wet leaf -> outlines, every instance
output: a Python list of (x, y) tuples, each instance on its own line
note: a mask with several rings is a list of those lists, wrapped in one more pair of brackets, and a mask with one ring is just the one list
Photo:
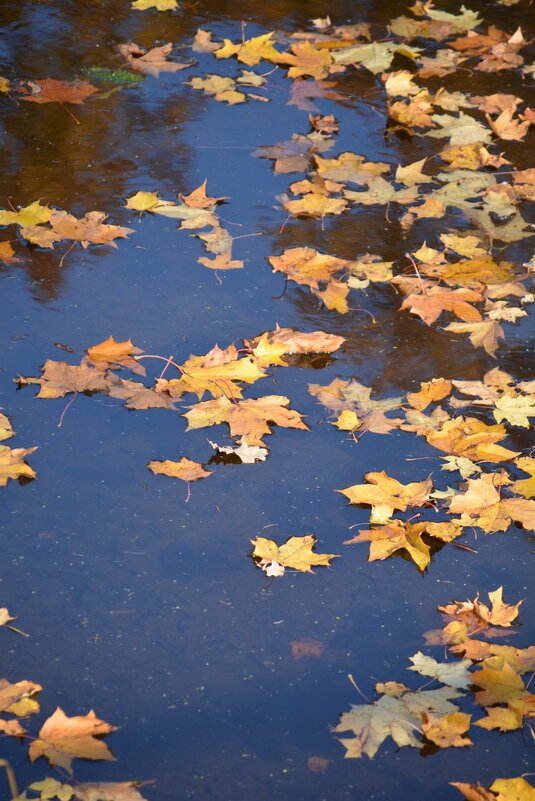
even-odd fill
[(61, 361), (46, 360), (42, 370), (42, 374), (39, 378), (19, 376), (16, 380), (20, 385), (37, 384), (41, 387), (36, 397), (45, 398), (59, 398), (71, 392), (83, 392), (106, 391), (109, 386), (109, 381), (103, 372), (87, 364), (73, 366)]
[(514, 458), (520, 454), (497, 444), (507, 436), (507, 431), (502, 424), (488, 425), (476, 418), (459, 416), (453, 419), (447, 420), (438, 431), (430, 431), (426, 436), (427, 442), (434, 447), (447, 453), (466, 457), (474, 461), (482, 460), (496, 463)]
[(22, 227), (34, 226), (48, 222), (53, 211), (49, 206), (41, 205), (40, 199), (17, 211), (7, 210), (0, 210), (0, 225), (4, 225), (17, 224)]
[(441, 683), (459, 689), (468, 689), (469, 685), (472, 681), (471, 675), (467, 670), (472, 665), (471, 660), (467, 659), (451, 663), (440, 663), (431, 657), (424, 655), (420, 650), (414, 655), (408, 659), (414, 664), (407, 669), (417, 672), (422, 675), (432, 677)]
[(274, 33), (271, 32), (266, 34), (254, 37), (239, 44), (234, 45), (230, 40), (224, 39), (223, 45), (213, 54), (218, 58), (228, 58), (236, 55), (238, 60), (245, 63), (250, 66), (256, 65), (262, 60), (270, 61), (278, 64), (283, 55), (273, 47), (273, 39)]
[(37, 81), (27, 81), (25, 86), (21, 88), (22, 94), (20, 99), (31, 102), (40, 103), (49, 103), (53, 102), (75, 104), (82, 104), (90, 97), (98, 92), (98, 88), (87, 82), (70, 83), (53, 79), (46, 79)]
[(26, 679), (12, 684), (6, 679), (0, 679), (0, 711), (10, 713), (21, 717), (25, 717), (36, 712), (40, 709), (38, 701), (32, 697), (42, 690), (42, 686)]
[(136, 10), (145, 10), (153, 8), (159, 11), (174, 10), (178, 9), (179, 7), (177, 0), (133, 0), (131, 7)]
[(164, 45), (147, 50), (132, 42), (128, 42), (117, 46), (118, 53), (124, 58), (126, 64), (130, 67), (143, 73), (157, 78), (161, 72), (175, 72), (182, 69), (187, 68), (190, 64), (171, 62), (166, 59), (172, 52), (173, 46), (171, 42)]
[(425, 737), (436, 745), (442, 748), (447, 747), (462, 747), (474, 744), (470, 738), (463, 736), (468, 730), (470, 725), (471, 715), (460, 712), (456, 712), (441, 717), (437, 717), (431, 714), (424, 714), (422, 728)]
[(123, 342), (117, 342), (111, 335), (107, 339), (100, 343), (87, 349), (87, 353), (90, 360), (95, 363), (104, 363), (105, 366), (110, 365), (125, 367), (133, 371), (145, 375), (145, 369), (132, 357), (139, 354), (143, 353), (143, 350), (138, 348), (133, 345), (130, 339)]
[(0, 445), (0, 487), (6, 485), (9, 479), (28, 478), (36, 478), (37, 476), (34, 470), (24, 462), (25, 457), (37, 450), (37, 446), (28, 449), (20, 448), (10, 449), (8, 446)]
[(535, 397), (531, 398), (527, 396), (518, 396), (514, 397), (508, 396), (504, 396), (495, 400), (494, 416), (498, 423), (505, 419), (512, 425), (529, 428), (530, 424), (529, 418), (535, 416)]
[(302, 421), (302, 414), (288, 408), (290, 400), (284, 396), (270, 395), (255, 399), (240, 400), (233, 402), (224, 396), (196, 404), (184, 415), (188, 421), (188, 430), (207, 427), (224, 422), (229, 424), (231, 436), (239, 436), (249, 445), (265, 446), (262, 436), (272, 433), (270, 425), (274, 424), (286, 427), (309, 430), (307, 425)]
[(40, 730), (38, 738), (30, 744), (28, 754), (32, 763), (42, 756), (46, 757), (52, 765), (57, 765), (72, 774), (71, 765), (73, 757), (95, 760), (115, 760), (107, 745), (98, 738), (118, 729), (98, 718), (92, 710), (85, 716), (67, 717), (61, 708), (57, 707), (54, 713), (45, 722)]
[(330, 281), (333, 275), (346, 267), (350, 263), (346, 260), (320, 253), (316, 249), (305, 247), (296, 247), (285, 250), (280, 256), (273, 256), (268, 259), (274, 271), (282, 272), (297, 283), (305, 285), (315, 289), (319, 289), (319, 281)]
[(290, 537), (283, 545), (279, 546), (273, 541), (262, 537), (258, 537), (251, 541), (254, 547), (252, 555), (258, 566), (265, 570), (273, 562), (285, 568), (291, 568), (303, 572), (313, 572), (312, 566), (324, 565), (329, 566), (331, 558), (337, 558), (336, 554), (318, 554), (313, 552), (314, 545), (317, 541), (316, 537), (310, 534), (303, 537)]
[(238, 447), (227, 446), (223, 446), (208, 440), (209, 444), (217, 451), (224, 454), (229, 455), (231, 454), (237, 457), (242, 463), (251, 464), (257, 461), (265, 461), (268, 454), (268, 450), (257, 446), (251, 446), (244, 442), (242, 442)]
[(474, 694), (474, 702), (484, 707), (515, 699), (519, 699), (525, 695), (525, 687), (521, 678), (508, 663), (502, 661), (500, 666), (488, 664), (488, 660), (484, 660), (479, 668), (472, 673), (472, 683), (482, 689)]
[(154, 473), (179, 478), (187, 482), (197, 480), (209, 476), (212, 472), (204, 469), (202, 465), (183, 456), (178, 462), (168, 460), (162, 461), (149, 461), (147, 467)]
[(370, 521), (376, 523), (384, 523), (389, 519), (395, 510), (405, 511), (408, 506), (422, 506), (428, 501), (432, 487), (432, 479), (428, 478), (421, 482), (410, 483), (405, 485), (381, 471), (382, 472), (369, 472), (364, 477), (368, 484), (353, 485), (342, 490), (335, 490), (347, 496), (350, 503), (372, 505), (372, 510)]
[[(144, 798), (136, 788), (147, 782), (134, 782), (86, 783), (78, 784), (75, 789), (76, 793), (76, 799), (79, 801), (146, 801), (145, 796)], [(168, 3), (168, 0), (163, 1)]]
[(420, 411), (424, 410), (431, 403), (441, 400), (450, 394), (452, 386), (451, 381), (441, 378), (435, 378), (428, 382), (422, 382), (418, 392), (407, 394), (407, 400), (412, 407)]
[(337, 733), (351, 731), (356, 737), (340, 740), (347, 750), (344, 758), (359, 758), (364, 754), (373, 759), (382, 742), (390, 735), (398, 746), (420, 747), (420, 743), (413, 732), (421, 731), (421, 715), (430, 713), (439, 716), (456, 712), (458, 707), (449, 700), (461, 695), (448, 686), (437, 690), (413, 692), (406, 692), (399, 697), (382, 695), (379, 700), (367, 705), (352, 705), (351, 711), (341, 714), (340, 723), (332, 730)]

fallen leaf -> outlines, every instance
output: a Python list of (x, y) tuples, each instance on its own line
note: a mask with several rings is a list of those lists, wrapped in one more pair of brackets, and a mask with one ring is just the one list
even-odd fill
[(330, 281), (334, 274), (346, 268), (349, 262), (346, 260), (320, 253), (316, 249), (305, 247), (288, 248), (279, 256), (270, 256), (269, 261), (274, 271), (280, 271), (298, 283), (319, 290), (319, 281)]
[(462, 747), (474, 744), (470, 738), (463, 736), (468, 730), (470, 725), (471, 715), (460, 712), (454, 713), (437, 717), (431, 714), (424, 714), (422, 728), (425, 737), (436, 745), (442, 748), (447, 747)]
[(503, 604), (502, 597), (502, 592), (503, 588), (501, 586), (495, 591), (488, 593), (491, 604), (490, 608), (479, 601), (479, 593), (473, 601), (456, 601), (446, 606), (439, 606), (438, 609), (448, 615), (452, 615), (457, 618), (468, 619), (472, 616), (476, 617), (475, 627), (484, 629), (491, 624), (507, 627), (511, 625), (512, 621), (516, 619), (518, 615), (518, 608), (522, 601), (515, 605), (509, 605)]
[(232, 260), (228, 254), (219, 254), (213, 258), (201, 257), (197, 259), (198, 262), (209, 268), (216, 270), (240, 269), (245, 267), (243, 261), (236, 260)]
[(199, 28), (193, 40), (192, 49), (196, 52), (212, 52), (218, 49), (221, 45), (221, 43), (212, 41), (212, 32)]
[(469, 685), (472, 681), (471, 674), (467, 672), (472, 663), (470, 659), (465, 659), (452, 663), (440, 663), (431, 657), (424, 655), (420, 650), (413, 656), (408, 659), (414, 664), (407, 669), (417, 672), (422, 675), (432, 677), (441, 683), (459, 689), (468, 689)]
[(143, 73), (157, 78), (161, 72), (175, 72), (182, 69), (187, 68), (190, 64), (171, 62), (166, 59), (172, 52), (173, 46), (171, 42), (164, 45), (147, 50), (132, 42), (128, 42), (117, 46), (118, 53), (124, 58), (126, 64), (130, 67)]
[(507, 702), (514, 699), (519, 699), (525, 695), (525, 688), (522, 679), (507, 662), (502, 662), (500, 667), (488, 665), (488, 660), (484, 660), (479, 668), (472, 673), (473, 684), (482, 689), (474, 694), (474, 702), (482, 706), (488, 706), (499, 703)]
[(212, 472), (204, 469), (202, 465), (183, 456), (178, 462), (168, 460), (160, 461), (149, 461), (147, 467), (154, 473), (179, 478), (187, 482), (197, 480), (209, 476)]
[(123, 366), (141, 374), (145, 375), (145, 369), (132, 357), (144, 352), (133, 345), (130, 339), (123, 342), (117, 342), (111, 335), (106, 340), (94, 346), (90, 347), (86, 351), (90, 360), (97, 363), (103, 362), (107, 365), (114, 365)]
[(82, 104), (90, 97), (99, 91), (96, 87), (87, 82), (82, 81), (74, 83), (70, 83), (53, 79), (46, 79), (37, 81), (27, 81), (25, 86), (21, 86), (21, 100), (38, 103), (43, 103), (58, 102), (56, 103)]
[(267, 375), (252, 358), (248, 357), (237, 359), (237, 353), (233, 347), (220, 358), (214, 358), (215, 348), (204, 356), (192, 356), (181, 365), (181, 377), (177, 379), (158, 379), (156, 383), (156, 391), (168, 393), (172, 398), (179, 398), (186, 392), (196, 393), (199, 401), (207, 391), (215, 398), (222, 396), (228, 399), (242, 398), (242, 389), (238, 382), (244, 382), (250, 384)]
[(398, 746), (406, 746), (419, 747), (420, 743), (413, 733), (421, 731), (421, 713), (440, 715), (455, 713), (458, 707), (449, 700), (461, 695), (448, 686), (436, 690), (406, 692), (398, 698), (383, 694), (379, 700), (367, 705), (352, 705), (350, 712), (343, 713), (340, 718), (340, 722), (332, 731), (337, 732), (351, 731), (356, 737), (338, 740), (348, 749), (344, 758), (359, 758), (364, 754), (373, 758), (381, 744), (388, 736), (392, 737)]
[(535, 788), (531, 785), (522, 777), (517, 778), (501, 779), (496, 779), (490, 787), (493, 792), (497, 793), (497, 801), (534, 801), (535, 797)]
[[(147, 782), (134, 782), (88, 783), (84, 783), (76, 785), (75, 792), (75, 796), (78, 801), (146, 801), (145, 797), (140, 794), (136, 788)], [(164, 0), (166, 3), (170, 0)]]
[(419, 392), (413, 393), (407, 393), (407, 402), (414, 408), (420, 411), (424, 410), (430, 403), (441, 400), (450, 394), (452, 386), (451, 381), (441, 378), (435, 378), (430, 381), (421, 383)]
[(249, 445), (265, 446), (262, 437), (271, 433), (270, 423), (286, 427), (309, 430), (307, 425), (302, 421), (302, 414), (287, 408), (290, 402), (285, 396), (270, 395), (255, 399), (238, 400), (234, 402), (223, 396), (196, 404), (184, 415), (188, 421), (188, 430), (206, 427), (224, 422), (229, 424), (231, 436), (239, 436)]
[(10, 438), (14, 435), (14, 431), (12, 427), (11, 423), (8, 417), (2, 413), (0, 413), (0, 441)]
[(382, 472), (369, 472), (364, 477), (368, 484), (354, 485), (342, 490), (335, 490), (347, 496), (350, 503), (372, 505), (372, 510), (370, 522), (377, 523), (384, 523), (389, 519), (395, 510), (405, 511), (408, 506), (422, 506), (428, 501), (432, 487), (432, 479), (428, 478), (421, 482), (410, 483), (405, 485), (381, 471)]
[(17, 224), (22, 227), (26, 227), (43, 224), (48, 222), (53, 211), (49, 206), (41, 205), (40, 199), (17, 211), (7, 210), (0, 210), (0, 225)]
[(273, 47), (273, 31), (269, 33), (254, 37), (239, 44), (234, 45), (230, 40), (224, 39), (223, 45), (213, 54), (218, 58), (228, 58), (236, 55), (238, 60), (243, 62), (250, 66), (256, 65), (262, 60), (266, 60), (275, 63), (279, 63), (283, 55)]
[(0, 487), (6, 485), (9, 479), (17, 479), (21, 477), (31, 479), (37, 477), (35, 471), (28, 465), (24, 462), (24, 458), (35, 451), (38, 446), (26, 449), (20, 448), (10, 449), (8, 446), (0, 445)]
[(113, 755), (106, 744), (97, 738), (116, 730), (117, 728), (97, 718), (92, 709), (86, 716), (67, 717), (61, 708), (57, 707), (54, 713), (46, 720), (41, 729), (37, 739), (30, 743), (28, 754), (31, 762), (36, 761), (39, 757), (44, 756), (48, 759), (51, 765), (57, 765), (72, 774), (71, 764), (74, 757), (96, 760), (114, 760)]
[(350, 288), (347, 283), (339, 281), (331, 280), (327, 285), (324, 290), (311, 290), (322, 301), (326, 308), (334, 310), (341, 314), (349, 313), (349, 307), (347, 302), (347, 298)]
[(251, 464), (257, 461), (265, 461), (269, 450), (256, 446), (249, 446), (246, 442), (242, 442), (239, 446), (235, 447), (229, 446), (222, 446), (209, 440), (208, 439), (209, 444), (217, 451), (227, 455), (231, 454), (237, 457), (242, 463)]
[(0, 680), (0, 711), (10, 713), (18, 716), (23, 717), (36, 712), (40, 709), (38, 701), (32, 697), (42, 690), (41, 685), (35, 683), (27, 680), (20, 681), (12, 684), (5, 678)]
[(175, 10), (179, 8), (177, 0), (133, 0), (131, 7), (136, 10), (146, 10), (154, 7), (157, 11)]
[(42, 370), (42, 374), (39, 378), (19, 376), (15, 381), (21, 385), (32, 384), (39, 384), (41, 387), (36, 397), (52, 399), (62, 397), (70, 392), (83, 392), (106, 391), (109, 386), (109, 381), (103, 372), (86, 364), (73, 366), (61, 361), (46, 360)]
[(464, 456), (474, 461), (484, 460), (496, 463), (514, 458), (520, 454), (497, 444), (507, 436), (507, 431), (502, 424), (488, 425), (476, 418), (460, 416), (456, 418), (447, 420), (438, 431), (430, 431), (426, 436), (427, 442), (434, 447), (449, 454)]
[(252, 555), (258, 566), (264, 569), (274, 562), (282, 566), (305, 572), (314, 572), (311, 566), (322, 565), (329, 566), (331, 558), (337, 558), (336, 554), (317, 554), (312, 551), (317, 540), (312, 534), (301, 537), (290, 537), (283, 545), (279, 546), (273, 541), (260, 537), (250, 541), (254, 546)]
[(519, 729), (524, 725), (524, 718), (535, 717), (535, 696), (524, 696), (518, 699), (510, 699), (505, 707), (498, 706), (486, 707), (487, 716), (474, 722), (475, 725), (488, 730), (497, 729), (501, 731), (509, 731)]
[(528, 428), (530, 427), (529, 417), (535, 417), (535, 398), (531, 398), (527, 396), (518, 396), (514, 397), (508, 396), (504, 396), (495, 400), (495, 408), (493, 412), (495, 419), (499, 422), (505, 419), (512, 425)]

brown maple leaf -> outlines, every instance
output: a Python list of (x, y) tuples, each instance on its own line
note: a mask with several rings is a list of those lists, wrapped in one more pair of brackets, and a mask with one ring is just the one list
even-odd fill
[(196, 404), (184, 415), (188, 421), (188, 430), (206, 427), (224, 422), (229, 424), (231, 436), (240, 436), (249, 445), (265, 446), (262, 436), (272, 433), (269, 425), (274, 424), (281, 426), (309, 430), (307, 425), (302, 421), (302, 415), (298, 412), (287, 408), (290, 402), (287, 397), (275, 395), (270, 395), (255, 399), (238, 400), (234, 402), (223, 396)]
[(42, 756), (47, 757), (51, 765), (58, 765), (72, 774), (71, 764), (74, 757), (96, 760), (114, 760), (115, 758), (105, 743), (98, 738), (118, 729), (95, 716), (94, 710), (90, 710), (86, 716), (67, 717), (61, 708), (57, 707), (54, 713), (45, 721), (39, 733), (38, 738), (30, 744), (28, 754), (32, 763)]
[(453, 290), (443, 287), (436, 286), (419, 294), (410, 294), (403, 301), (401, 309), (409, 308), (411, 312), (419, 316), (427, 325), (431, 325), (439, 318), (443, 311), (451, 311), (459, 318), (466, 321), (482, 321), (481, 313), (470, 303), (479, 301), (483, 299), (481, 293), (470, 289), (457, 289)]
[(191, 64), (171, 62), (167, 60), (173, 48), (172, 43), (146, 50), (131, 42), (116, 46), (117, 50), (124, 59), (126, 64), (133, 69), (155, 77), (159, 76), (160, 72), (174, 72), (188, 67)]
[(46, 79), (38, 81), (26, 81), (26, 87), (21, 88), (21, 92), (25, 92), (20, 99), (31, 102), (40, 103), (46, 103), (55, 102), (59, 103), (82, 104), (90, 97), (99, 91), (96, 87), (87, 82), (82, 82), (70, 83), (53, 79)]
[(163, 392), (147, 387), (142, 383), (123, 379), (110, 375), (108, 379), (108, 384), (107, 393), (109, 396), (122, 399), (126, 401), (125, 408), (142, 410), (152, 408), (163, 408), (173, 410), (175, 409), (174, 403), (167, 393)]
[(333, 275), (348, 266), (350, 262), (346, 260), (320, 253), (315, 249), (307, 247), (295, 247), (285, 250), (280, 256), (273, 256), (268, 259), (275, 271), (282, 272), (297, 283), (308, 286), (315, 289), (319, 289), (319, 282), (330, 281)]
[[(117, 247), (114, 238), (125, 237), (134, 230), (132, 229), (115, 225), (103, 224), (107, 216), (104, 212), (94, 211), (89, 212), (82, 218), (78, 219), (64, 211), (58, 210), (53, 210), (49, 220), (53, 233), (60, 239), (69, 239), (80, 242), (83, 248), (87, 248), (89, 244), (103, 244)], [(21, 235), (25, 235), (22, 228)]]
[(76, 796), (77, 801), (146, 801), (145, 797), (140, 794), (136, 788), (151, 782), (144, 782), (130, 781), (128, 782), (83, 783), (76, 785)]
[(105, 374), (93, 367), (84, 364), (73, 366), (61, 361), (47, 360), (43, 366), (41, 378), (19, 376), (15, 381), (21, 385), (32, 384), (40, 384), (41, 388), (36, 397), (45, 398), (59, 398), (70, 392), (82, 392), (107, 391), (109, 387), (109, 379)]

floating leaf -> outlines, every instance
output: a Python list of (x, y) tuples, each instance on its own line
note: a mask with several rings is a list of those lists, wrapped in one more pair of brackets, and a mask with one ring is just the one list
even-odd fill
[(272, 563), (304, 572), (314, 572), (311, 566), (324, 565), (329, 566), (331, 558), (337, 558), (336, 554), (317, 554), (312, 551), (317, 540), (314, 535), (307, 535), (303, 537), (290, 537), (283, 545), (279, 546), (273, 541), (262, 537), (258, 537), (250, 542), (254, 545), (252, 555), (259, 567), (266, 569)]

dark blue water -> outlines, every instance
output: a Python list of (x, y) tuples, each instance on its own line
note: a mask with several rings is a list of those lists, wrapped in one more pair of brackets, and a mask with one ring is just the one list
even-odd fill
[[(307, 393), (308, 384), (353, 378), (373, 388), (375, 398), (401, 395), (434, 376), (479, 379), (497, 362), (459, 336), (447, 335), (398, 310), (401, 297), (383, 284), (358, 297), (358, 306), (371, 312), (340, 315), (321, 306), (312, 294), (272, 273), (266, 257), (303, 244), (347, 259), (368, 251), (396, 261), (438, 232), (460, 226), (460, 215), (417, 224), (405, 239), (377, 205), (327, 220), (286, 220), (274, 197), (301, 175), (274, 175), (269, 161), (251, 157), (252, 150), (309, 130), (307, 113), (286, 104), (288, 86), (280, 70), (270, 77), (269, 103), (220, 104), (185, 85), (192, 75), (239, 73), (236, 63), (201, 54), (191, 69), (162, 75), (75, 108), (79, 126), (58, 106), (18, 102), (1, 96), (2, 208), (41, 200), (80, 216), (95, 208), (136, 231), (116, 248), (76, 248), (60, 263), (65, 250), (16, 249), (23, 263), (5, 266), (0, 274), (3, 345), (0, 403), (17, 431), (10, 447), (40, 447), (28, 460), (40, 478), (23, 487), (12, 481), (2, 492), (0, 597), (29, 639), (2, 628), (3, 674), (13, 682), (28, 678), (43, 685), (42, 712), (26, 721), (33, 735), (58, 704), (71, 716), (94, 711), (121, 730), (107, 738), (118, 763), (74, 761), (77, 781), (158, 780), (142, 792), (151, 801), (230, 799), (333, 800), (457, 798), (448, 781), (490, 782), (498, 776), (517, 776), (530, 769), (522, 732), (503, 735), (472, 728), (473, 748), (442, 750), (427, 758), (387, 740), (374, 760), (343, 760), (344, 750), (329, 731), (349, 705), (363, 702), (346, 677), (350, 673), (368, 698), (376, 681), (398, 680), (418, 689), (427, 680), (406, 671), (409, 656), (424, 647), (423, 632), (441, 625), (435, 606), (504, 586), (508, 603), (529, 596), (534, 533), (519, 529), (463, 539), (477, 554), (446, 545), (423, 576), (403, 558), (368, 564), (366, 545), (342, 546), (353, 525), (367, 526), (369, 510), (347, 506), (336, 490), (361, 481), (365, 472), (383, 469), (403, 482), (422, 480), (431, 470), (440, 489), (455, 479), (439, 470), (438, 452), (412, 433), (367, 434), (356, 442), (329, 424), (328, 412)], [(37, 375), (46, 358), (78, 363), (85, 349), (110, 336), (177, 361), (273, 329), (276, 323), (306, 331), (321, 330), (344, 336), (347, 342), (322, 369), (276, 368), (247, 395), (282, 394), (306, 417), (311, 432), (274, 428), (266, 463), (214, 466), (213, 476), (192, 485), (188, 503), (184, 483), (149, 473), (146, 461), (187, 457), (206, 464), (213, 452), (206, 438), (227, 444), (225, 427), (186, 432), (181, 410), (128, 411), (110, 397), (78, 395), (57, 426), (68, 399), (35, 400), (33, 386), (17, 392), (13, 377)], [(5, 23), (0, 49), (0, 74), (13, 80), (78, 77), (83, 66), (118, 67), (114, 46), (130, 39), (147, 48), (172, 40), (186, 60), (198, 26), (238, 42), (244, 19), (248, 38), (276, 28), (290, 33), (329, 13), (334, 22), (384, 22), (407, 9), (399, 2), (213, 2), (206, 0), (174, 14), (132, 11), (124, 0), (87, 4), (53, 1), (0, 4)], [(157, 191), (164, 199), (194, 190), (207, 177), (209, 195), (231, 197), (219, 210), (234, 235), (264, 234), (235, 241), (232, 257), (244, 260), (246, 268), (217, 275), (197, 263), (203, 244), (169, 219), (124, 210), (124, 198), (139, 190)], [(369, 72), (352, 70), (338, 79), (344, 101), (317, 100), (322, 114), (335, 114), (341, 125), (331, 154), (352, 150), (374, 160), (405, 164), (437, 152), (434, 139), (384, 140), (384, 117), (361, 99), (377, 85)], [(250, 559), (250, 538), (267, 535), (279, 541), (315, 532), (319, 551), (343, 556), (313, 575), (291, 574), (270, 582)], [(530, 377), (530, 319), (507, 329), (497, 364), (519, 378)], [(26, 746), (6, 737), (0, 754), (12, 762), (21, 788), (47, 774), (45, 762), (27, 763)], [(471, 2), (490, 20), (513, 33), (524, 11)], [(522, 91), (519, 77), (477, 75), (472, 91)], [(534, 642), (528, 601), (508, 642), (522, 648)], [(290, 642), (308, 637), (325, 643), (320, 657), (292, 658)], [(502, 146), (518, 168), (530, 166), (528, 150), (515, 142)], [(520, 263), (531, 255), (532, 239), (509, 247), (503, 256)], [(306, 768), (311, 755), (331, 760), (324, 774)], [(527, 448), (527, 432), (517, 429), (509, 447)], [(72, 356), (53, 346), (59, 341), (76, 350)], [(467, 90), (458, 76), (447, 88)], [(425, 651), (443, 661), (442, 647)], [(150, 378), (162, 370), (146, 361)]]

